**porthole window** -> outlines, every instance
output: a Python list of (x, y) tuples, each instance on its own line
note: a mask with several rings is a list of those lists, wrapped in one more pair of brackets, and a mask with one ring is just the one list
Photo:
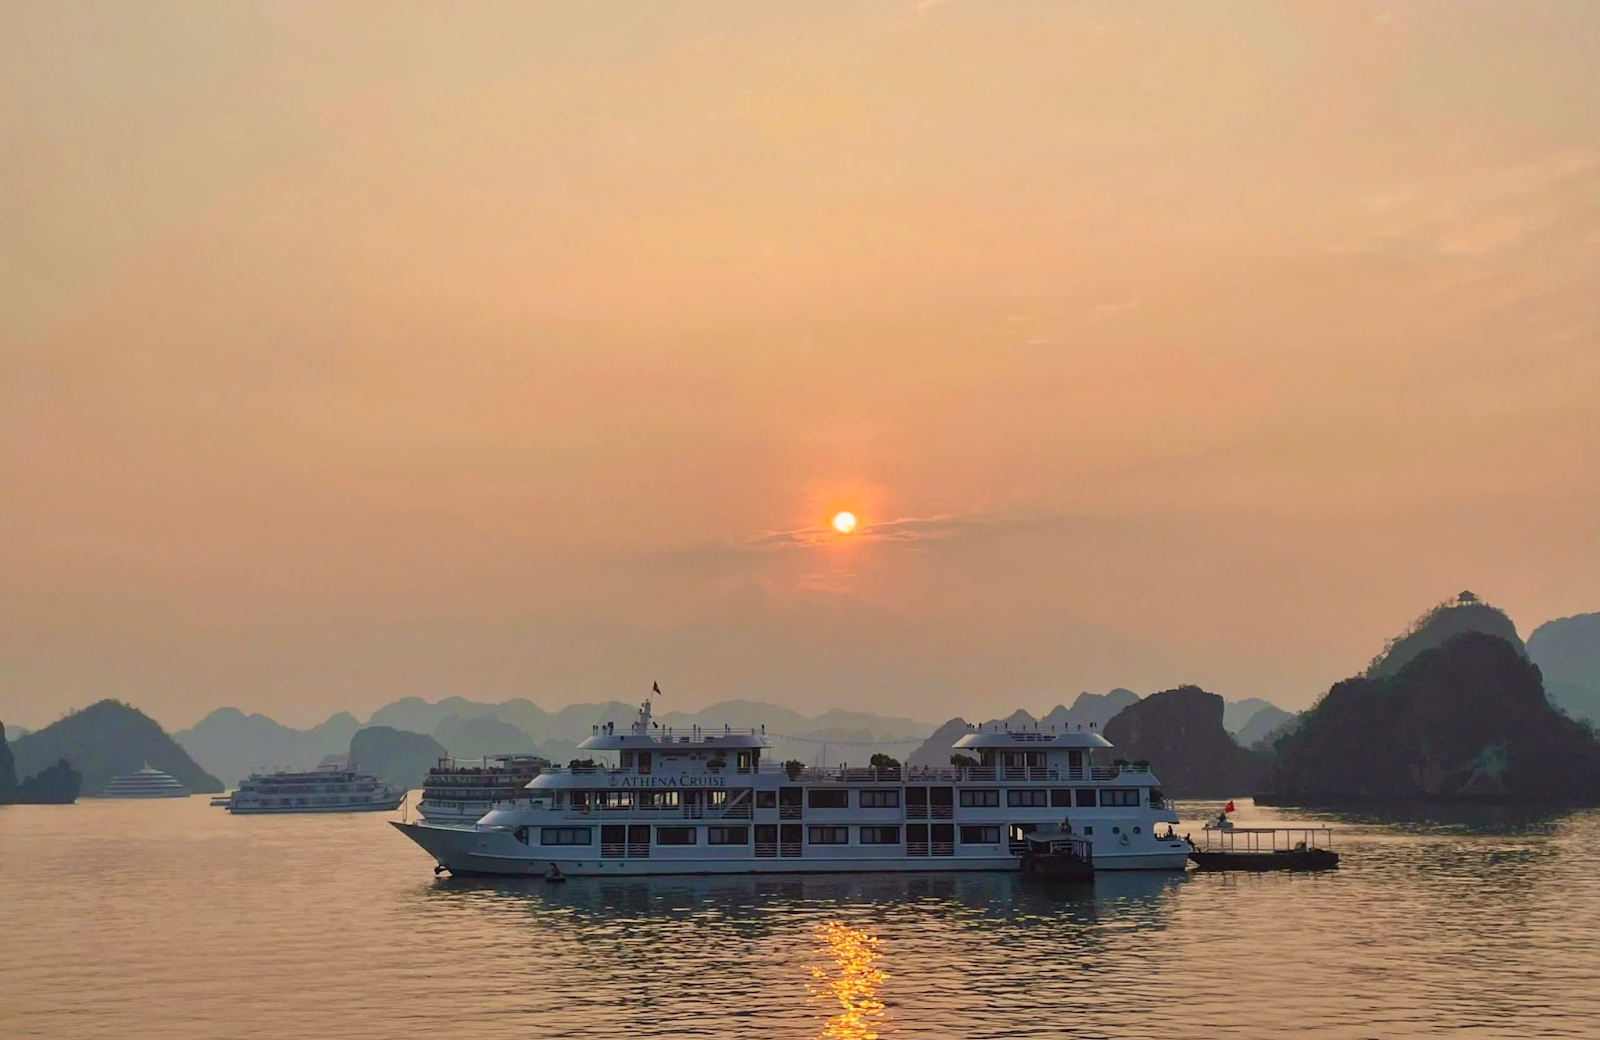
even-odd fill
[(1112, 834), (1120, 834), (1120, 828), (1116, 826), (1112, 826)]
[(1134, 826), (1132, 829), (1133, 834), (1137, 835), (1141, 833), (1141, 826)]

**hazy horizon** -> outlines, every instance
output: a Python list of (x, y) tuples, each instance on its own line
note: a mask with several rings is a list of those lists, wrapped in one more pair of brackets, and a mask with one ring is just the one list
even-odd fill
[[(629, 702), (660, 680), (675, 711), (736, 697), (935, 719), (1039, 710), (1121, 685), (1143, 694), (1185, 683), (1301, 709), (1434, 603), (1468, 588), (1507, 612), (1525, 637), (1540, 622), (1600, 608), (1600, 5), (1585, 2), (1189, 4), (911, 1), (848, 5), (312, 6), (181, 3), (0, 5), (0, 661), (0, 720), (32, 729), (105, 696), (128, 701), (176, 731), (225, 704), (301, 727), (405, 697)], [(862, 521), (848, 537), (826, 527), (841, 508)]]

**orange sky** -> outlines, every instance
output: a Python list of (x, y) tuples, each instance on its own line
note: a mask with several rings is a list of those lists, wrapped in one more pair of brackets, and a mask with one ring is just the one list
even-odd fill
[[(6, 4), (0, 14), (0, 720), (35, 726), (103, 695), (129, 699), (175, 729), (226, 703), (302, 725), (406, 695), (529, 696), (544, 705), (635, 695), (659, 679), (681, 709), (736, 695), (934, 717), (1045, 709), (1084, 690), (1186, 683), (1300, 708), (1432, 603), (1467, 587), (1507, 609), (1523, 629), (1600, 603), (1600, 4), (921, 2), (871, 4)], [(805, 533), (842, 507), (863, 521), (850, 542)]]

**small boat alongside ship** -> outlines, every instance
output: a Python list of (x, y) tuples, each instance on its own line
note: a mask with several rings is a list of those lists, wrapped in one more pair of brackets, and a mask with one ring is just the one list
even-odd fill
[(353, 765), (332, 765), (309, 771), (294, 772), (256, 773), (241, 781), (225, 807), (234, 814), (307, 813), (390, 811), (399, 807), (407, 792), (372, 775), (361, 773)]
[(146, 764), (140, 770), (114, 777), (95, 797), (113, 799), (188, 798), (192, 792), (173, 777)]

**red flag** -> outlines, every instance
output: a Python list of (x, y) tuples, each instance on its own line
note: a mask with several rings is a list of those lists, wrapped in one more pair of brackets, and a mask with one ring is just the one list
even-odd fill
[(1224, 809), (1224, 813), (1231, 813), (1235, 811), (1235, 804), (1231, 799), (1226, 805)]
[(653, 682), (652, 689), (655, 694), (659, 695), (661, 692), (659, 688), (658, 682)]

